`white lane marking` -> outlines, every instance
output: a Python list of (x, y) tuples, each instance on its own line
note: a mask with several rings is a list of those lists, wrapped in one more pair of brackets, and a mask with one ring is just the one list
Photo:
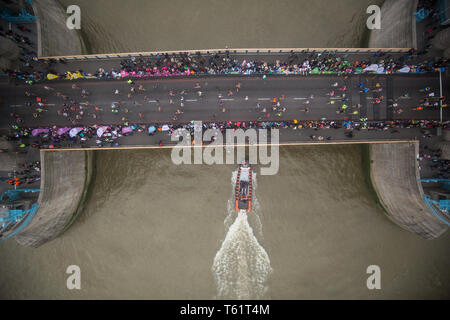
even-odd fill
[(23, 107), (23, 105), (10, 105), (10, 107)]
[(199, 100), (195, 99), (189, 99), (191, 100), (186, 100), (186, 102), (196, 102)]
[(150, 103), (156, 103), (158, 101), (154, 100), (149, 100)]
[(234, 101), (234, 99), (222, 99), (220, 100), (227, 101)]
[(294, 98), (294, 100), (306, 100), (309, 98)]
[[(56, 104), (46, 104), (46, 106), (56, 106)], [(80, 102), (80, 104), (81, 104), (81, 103)], [(85, 102), (85, 104), (86, 104), (86, 103)]]
[(268, 98), (258, 98), (259, 101), (269, 101), (272, 99)]

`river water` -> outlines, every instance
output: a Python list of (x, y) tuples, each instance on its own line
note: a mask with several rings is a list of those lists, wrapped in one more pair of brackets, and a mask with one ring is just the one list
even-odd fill
[[(377, 205), (366, 184), (361, 162), (362, 149), (356, 145), (345, 146), (281, 147), (280, 152), (280, 169), (276, 176), (261, 176), (256, 165), (256, 207), (248, 216), (234, 212), (231, 201), (237, 165), (172, 165), (169, 150), (101, 151), (96, 152), (96, 177), (83, 213), (65, 234), (37, 249), (21, 247), (11, 239), (0, 245), (0, 298), (103, 299), (219, 299), (223, 298), (304, 299), (335, 299), (450, 298), (450, 256), (448, 252), (450, 237), (448, 232), (435, 241), (425, 241), (391, 223)], [(81, 290), (67, 290), (65, 269), (70, 265), (78, 265), (81, 269)], [(381, 269), (381, 290), (369, 291), (366, 286), (368, 265), (378, 265)]]
[(334, 48), (359, 47), (363, 45), (367, 18), (366, 10), (369, 5), (381, 4), (384, 0), (341, 0), (337, 1), (323, 0), (191, 0), (150, 1), (143, 0), (57, 0), (65, 7), (76, 4), (81, 8), (81, 31), (88, 43), (90, 53), (102, 53), (148, 51), (183, 50), (233, 48)]

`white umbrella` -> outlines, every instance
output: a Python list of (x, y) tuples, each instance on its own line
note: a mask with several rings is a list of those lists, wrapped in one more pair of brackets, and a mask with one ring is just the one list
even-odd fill
[(69, 136), (73, 138), (74, 137), (81, 131), (82, 131), (83, 128), (82, 128), (76, 127), (78, 128), (72, 128), (69, 132)]

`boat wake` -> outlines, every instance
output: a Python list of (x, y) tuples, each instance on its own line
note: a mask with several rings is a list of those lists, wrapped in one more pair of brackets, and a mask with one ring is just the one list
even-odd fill
[[(230, 198), (228, 205), (228, 215), (225, 220), (225, 225), (229, 229), (222, 244), (214, 259), (212, 270), (216, 281), (217, 289), (217, 298), (222, 299), (260, 299), (264, 298), (268, 290), (267, 281), (272, 270), (269, 257), (266, 251), (259, 243), (249, 222), (248, 215), (254, 215), (254, 220), (257, 226), (258, 235), (262, 236), (261, 225), (258, 214), (258, 206), (249, 214), (244, 211), (240, 211), (237, 216), (233, 206), (233, 202)], [(232, 175), (232, 186), (236, 181), (237, 170)], [(254, 189), (256, 189), (256, 174), (253, 172)]]

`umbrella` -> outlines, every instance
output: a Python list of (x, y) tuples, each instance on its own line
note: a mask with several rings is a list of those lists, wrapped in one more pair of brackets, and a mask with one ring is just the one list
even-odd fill
[(105, 126), (102, 126), (98, 128), (97, 131), (97, 136), (100, 138), (103, 134), (109, 127)]
[(50, 130), (48, 129), (36, 129), (32, 130), (32, 136), (36, 136), (42, 133), (46, 133)]
[(65, 127), (61, 128), (60, 127), (57, 131), (57, 133), (59, 136), (64, 134), (69, 131), (70, 131), (71, 128)]
[(404, 66), (403, 68), (399, 70), (399, 72), (404, 73), (408, 73), (412, 70), (407, 66)]
[(385, 72), (385, 68), (383, 67), (379, 67), (377, 70), (377, 74), (384, 74)]
[(61, 77), (54, 74), (48, 73), (50, 74), (46, 74), (48, 75), (46, 76), (48, 80), (51, 80), (56, 79)]
[(169, 131), (170, 129), (168, 125), (163, 125), (161, 129), (163, 131)]
[(96, 134), (97, 132), (97, 135), (99, 138), (103, 135), (104, 131), (102, 127), (100, 127), (99, 129), (98, 127)]
[(71, 74), (72, 75), (72, 79), (76, 79), (85, 77), (81, 74), (81, 72), (79, 71), (77, 71)]
[(151, 125), (148, 129), (148, 132), (151, 133), (152, 133), (156, 131), (156, 127), (152, 126)]
[(121, 131), (122, 133), (123, 134), (131, 132), (133, 132), (133, 129), (130, 127), (123, 127)]
[(72, 128), (69, 132), (69, 136), (73, 138), (74, 137), (84, 128), (78, 127), (75, 128)]
[(375, 72), (377, 71), (379, 67), (378, 64), (373, 64), (364, 69), (364, 72)]

